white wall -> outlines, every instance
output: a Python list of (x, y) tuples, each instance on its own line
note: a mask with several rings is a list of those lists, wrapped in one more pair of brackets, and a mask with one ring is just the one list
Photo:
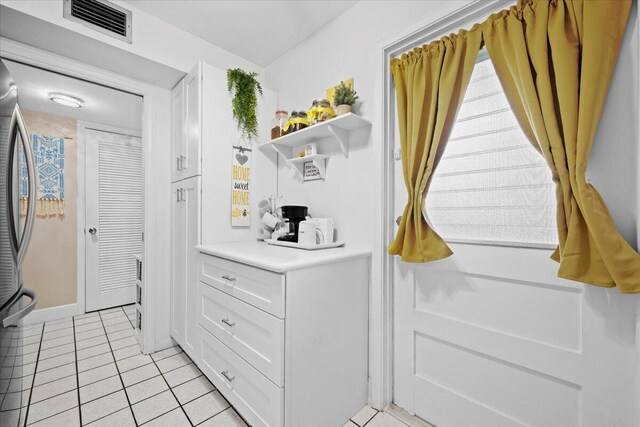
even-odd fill
[(63, 18), (63, 1), (37, 0), (3, 0), (2, 5), (68, 29), (125, 51), (187, 73), (198, 61), (203, 61), (220, 68), (241, 67), (248, 70), (259, 72), (263, 69), (238, 56), (169, 24), (142, 11), (127, 3), (120, 1), (113, 1), (118, 5), (132, 11), (133, 32), (132, 37), (132, 45), (103, 34), (75, 22), (70, 21)]
[[(307, 109), (314, 98), (324, 97), (325, 89), (346, 78), (353, 77), (361, 101), (355, 112), (373, 121), (381, 108), (378, 104), (381, 96), (379, 60), (383, 43), (398, 39), (419, 23), (427, 25), (461, 7), (470, 1), (401, 1), (389, 2), (361, 1), (311, 37), (281, 57), (265, 69), (266, 85), (278, 92), (279, 107), (289, 110)], [(588, 173), (608, 204), (615, 222), (632, 246), (636, 244), (638, 143), (638, 103), (629, 93), (638, 94), (638, 41), (637, 14), (633, 11), (602, 122), (594, 148)], [(326, 181), (300, 183), (281, 161), (278, 173), (279, 194), (285, 196), (287, 202), (308, 205), (313, 216), (334, 216), (340, 237), (350, 245), (364, 246), (374, 250), (374, 230), (381, 222), (375, 216), (379, 197), (375, 189), (375, 174), (380, 172), (375, 151), (382, 142), (379, 138), (378, 123), (374, 122), (371, 135), (360, 135), (360, 141), (352, 150), (349, 158), (345, 159), (334, 144), (329, 146), (332, 156), (328, 164)], [(379, 405), (381, 397), (376, 389), (380, 386), (380, 354), (370, 354), (370, 370), (372, 377), (372, 403)], [(374, 291), (379, 284), (380, 260), (374, 257), (372, 283)], [(372, 341), (377, 339), (375, 332), (371, 337)]]

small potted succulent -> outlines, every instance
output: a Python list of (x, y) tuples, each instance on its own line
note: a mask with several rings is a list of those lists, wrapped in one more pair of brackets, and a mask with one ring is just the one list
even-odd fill
[(342, 82), (335, 88), (334, 99), (335, 111), (338, 116), (352, 112), (352, 107), (355, 103), (358, 98), (356, 91)]

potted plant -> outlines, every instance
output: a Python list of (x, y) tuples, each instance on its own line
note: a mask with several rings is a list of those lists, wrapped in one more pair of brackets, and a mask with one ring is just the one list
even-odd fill
[(227, 70), (227, 83), (229, 92), (233, 95), (232, 103), (233, 117), (237, 122), (238, 128), (242, 133), (242, 139), (246, 141), (255, 140), (258, 136), (258, 123), (256, 114), (257, 100), (257, 93), (262, 94), (262, 87), (256, 78), (258, 74), (254, 72), (249, 73), (239, 68)]
[(342, 82), (335, 88), (334, 99), (335, 111), (338, 116), (352, 112), (352, 107), (355, 103), (358, 98), (356, 91)]

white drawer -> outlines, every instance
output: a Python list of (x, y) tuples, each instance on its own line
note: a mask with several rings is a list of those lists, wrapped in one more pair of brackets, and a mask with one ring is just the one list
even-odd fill
[(198, 323), (280, 387), (284, 385), (284, 321), (218, 290), (204, 283), (200, 283), (198, 296), (200, 313)]
[(201, 262), (199, 276), (201, 281), (280, 318), (284, 318), (284, 296), (285, 276), (257, 268), (200, 253)]
[(202, 337), (202, 350), (201, 369), (227, 399), (253, 427), (263, 426), (278, 427), (283, 426), (283, 417), (284, 389), (277, 386), (264, 376), (216, 338), (203, 329), (201, 333)]

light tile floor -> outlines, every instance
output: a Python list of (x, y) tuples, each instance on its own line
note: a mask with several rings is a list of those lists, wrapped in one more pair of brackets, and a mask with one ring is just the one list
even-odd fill
[[(156, 427), (160, 426), (247, 427), (246, 423), (178, 346), (172, 347), (150, 355), (142, 354), (134, 335), (135, 307), (130, 305), (25, 327), (24, 355), (31, 363), (24, 365), (23, 378), (29, 376), (24, 383), (32, 386), (24, 391), (21, 401), (29, 404), (26, 413), (26, 425), (36, 427), (115, 426), (119, 427), (140, 426)], [(343, 427), (406, 427), (406, 425), (389, 415), (366, 406)]]

